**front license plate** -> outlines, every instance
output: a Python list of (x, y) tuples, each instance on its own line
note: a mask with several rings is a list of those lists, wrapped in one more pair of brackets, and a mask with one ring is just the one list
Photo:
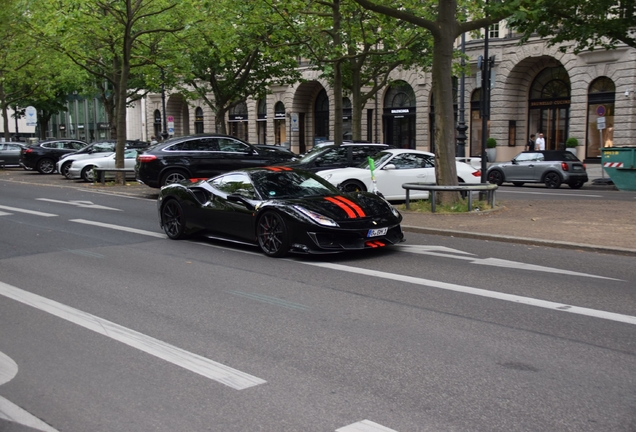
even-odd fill
[(381, 236), (386, 234), (388, 230), (388, 228), (379, 228), (377, 229), (370, 229), (368, 232), (367, 237), (372, 237)]

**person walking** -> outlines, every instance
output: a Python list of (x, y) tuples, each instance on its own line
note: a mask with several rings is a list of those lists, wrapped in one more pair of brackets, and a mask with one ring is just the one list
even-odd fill
[(535, 149), (535, 134), (531, 134), (530, 137), (530, 138), (527, 143), (525, 149), (527, 151), (534, 151)]
[(538, 137), (536, 140), (535, 147), (536, 150), (541, 151), (545, 150), (545, 141), (543, 133), (539, 132)]

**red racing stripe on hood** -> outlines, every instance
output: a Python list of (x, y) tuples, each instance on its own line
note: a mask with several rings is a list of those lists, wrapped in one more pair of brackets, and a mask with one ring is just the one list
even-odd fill
[(335, 198), (340, 201), (348, 205), (356, 212), (359, 217), (365, 217), (366, 215), (362, 209), (356, 204), (350, 200), (341, 196), (336, 196)]
[(326, 200), (335, 204), (346, 212), (349, 218), (356, 218), (357, 216), (356, 214), (350, 207), (336, 199), (332, 197), (325, 197), (325, 201)]

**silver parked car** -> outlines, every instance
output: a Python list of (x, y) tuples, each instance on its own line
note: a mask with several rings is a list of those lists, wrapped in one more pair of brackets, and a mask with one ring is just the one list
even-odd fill
[(500, 185), (505, 182), (511, 182), (516, 186), (521, 186), (525, 183), (544, 183), (547, 188), (559, 188), (564, 182), (574, 189), (581, 188), (588, 179), (585, 164), (578, 159), (574, 154), (568, 151), (549, 150), (545, 151), (525, 151), (520, 153), (508, 162), (493, 163), (487, 170), (487, 181)]
[(24, 143), (10, 142), (0, 142), (0, 166), (19, 166), (21, 152), (25, 147)]

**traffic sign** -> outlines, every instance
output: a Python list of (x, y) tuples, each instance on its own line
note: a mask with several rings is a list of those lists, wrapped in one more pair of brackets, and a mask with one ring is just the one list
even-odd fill
[(603, 105), (599, 105), (596, 110), (596, 114), (600, 117), (602, 117), (605, 115), (606, 111), (605, 107)]
[(602, 130), (605, 129), (606, 125), (606, 118), (604, 117), (598, 117), (597, 120), (597, 128), (598, 130)]

